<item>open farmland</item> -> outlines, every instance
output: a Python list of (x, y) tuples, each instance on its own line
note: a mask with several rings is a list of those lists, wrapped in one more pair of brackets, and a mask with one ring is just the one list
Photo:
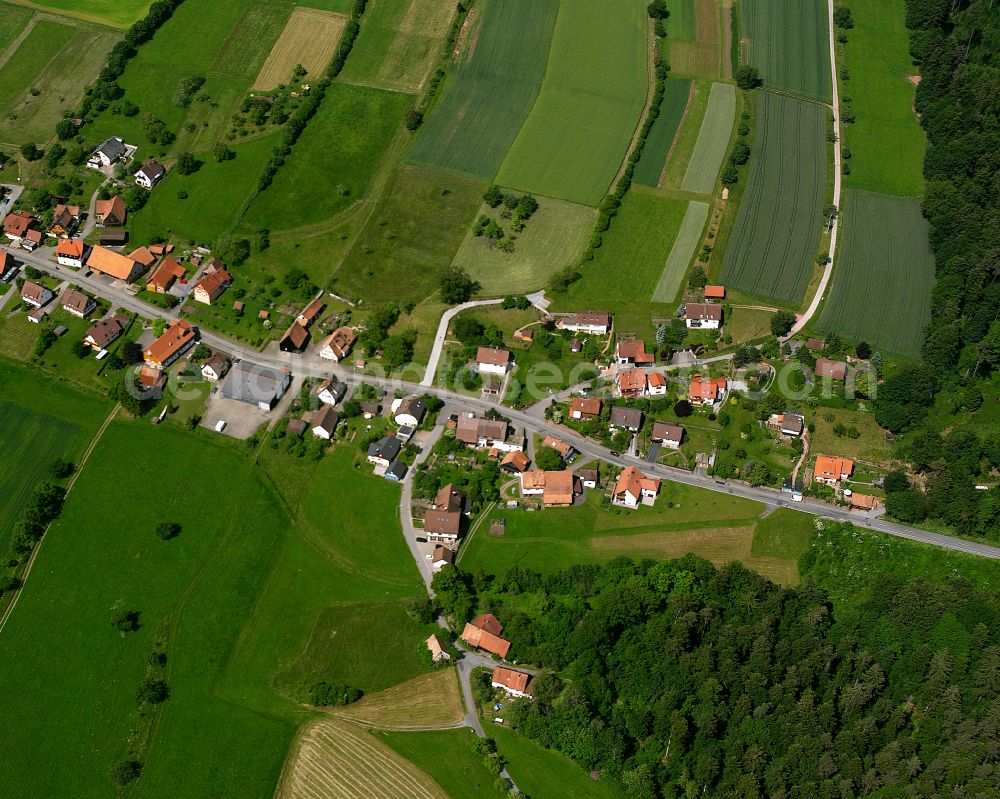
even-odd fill
[[(480, 283), (482, 295), (501, 295), (517, 292), (525, 293), (543, 287), (558, 270), (577, 262), (585, 248), (594, 223), (595, 213), (591, 208), (562, 201), (538, 197), (539, 208), (527, 222), (523, 232), (516, 234), (515, 252), (506, 253), (497, 248), (492, 241), (483, 236), (477, 237), (470, 228), (453, 262), (466, 269), (472, 278)], [(497, 211), (484, 204), (479, 212), (497, 218)]]
[(697, 37), (697, 0), (674, 0), (668, 4), (670, 15), (666, 24), (669, 40), (695, 41)]
[(151, 4), (151, 0), (87, 0), (86, 4), (75, 0), (7, 0), (12, 3), (51, 11), (55, 13), (113, 27), (124, 29), (143, 17)]
[(7, 55), (6, 50), (24, 32), (26, 27), (34, 16), (34, 12), (29, 9), (16, 7), (12, 5), (2, 4), (0, 8), (0, 61)]
[(714, 190), (723, 159), (727, 151), (734, 124), (736, 108), (736, 96), (735, 87), (731, 84), (713, 83), (710, 92), (707, 109), (699, 131), (698, 138), (681, 185), (684, 190), (699, 193), (710, 193)]
[(725, 283), (753, 295), (793, 303), (802, 299), (813, 271), (820, 234), (827, 175), (825, 129), (827, 111), (821, 106), (764, 91), (758, 99), (758, 125), (751, 158), (748, 184), (724, 258), (721, 275)]
[(296, 66), (300, 65), (307, 71), (306, 80), (316, 80), (321, 77), (332, 58), (347, 20), (344, 16), (310, 8), (296, 7), (289, 18), (281, 34), (275, 43), (253, 85), (256, 90), (271, 91), (280, 84), (287, 84)]
[(465, 713), (456, 670), (449, 668), (435, 671), (404, 682), (380, 692), (366, 696), (357, 702), (334, 711), (334, 715), (363, 726), (385, 730), (403, 731), (451, 727), (461, 724)]
[(558, 10), (558, 0), (487, 0), (477, 5), (463, 52), (453, 68), (442, 99), (420, 130), (408, 157), (409, 163), (446, 169), (485, 180), (493, 179), (537, 97), (544, 77), (550, 44)]
[[(667, 3), (672, 13), (666, 23), (668, 34), (669, 60), (673, 74), (682, 76), (727, 77), (729, 68), (729, 54), (723, 51), (723, 20), (721, 0), (681, 0), (677, 3)], [(678, 20), (674, 20), (674, 13), (678, 14)], [(674, 33), (675, 28), (679, 29), (678, 34)]]
[(342, 73), (342, 79), (378, 87), (414, 93), (420, 89), (435, 61), (439, 56), (455, 11), (455, 4), (446, 0), (368, 0), (360, 33)]
[(603, 0), (562, 0), (554, 31), (547, 70), (540, 93), (500, 169), (496, 182), (519, 189), (593, 206), (605, 195), (622, 163), (645, 103), (647, 91), (647, 17), (642, 0), (621, 0), (616, 5), (618, 14), (608, 15)]
[(827, 8), (827, 0), (744, 0), (740, 6), (740, 20), (748, 46), (749, 63), (759, 69), (761, 78), (766, 86), (829, 103), (832, 97)]
[(661, 275), (652, 294), (652, 301), (668, 303), (673, 302), (676, 298), (685, 274), (700, 241), (710, 209), (707, 203), (696, 201), (690, 201)]
[(838, 249), (832, 290), (820, 320), (820, 328), (836, 332), (856, 341), (865, 340), (874, 347), (908, 357), (918, 357), (925, 326), (930, 317), (930, 296), (935, 274), (933, 257), (929, 250), (927, 224), (921, 213), (919, 200), (895, 197), (851, 189), (845, 192), (841, 216), (841, 243)]
[[(496, 778), (487, 768), (482, 757), (472, 748), (476, 737), (474, 731), (468, 728), (415, 732), (376, 732), (375, 737), (386, 744), (411, 763), (432, 777), (452, 799), (510, 799), (510, 794), (496, 785)], [(544, 794), (531, 794), (539, 799), (546, 799)], [(441, 756), (445, 751), (448, 756)], [(580, 795), (574, 792), (573, 797)]]
[(634, 178), (637, 183), (652, 187), (657, 187), (673, 147), (691, 95), (691, 80), (667, 79), (666, 83), (665, 94), (656, 119), (645, 144), (642, 154), (634, 172)]

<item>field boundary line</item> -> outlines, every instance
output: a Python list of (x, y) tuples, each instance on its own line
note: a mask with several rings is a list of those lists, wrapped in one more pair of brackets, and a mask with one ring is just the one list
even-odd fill
[(35, 28), (40, 17), (45, 16), (39, 13), (35, 13), (29, 20), (22, 31), (0, 55), (0, 69), (3, 69), (19, 48), (24, 41)]
[(695, 94), (697, 90), (697, 82), (694, 80), (690, 80), (689, 87), (688, 97), (671, 145), (665, 157), (664, 162), (656, 187), (658, 189), (663, 189), (663, 186), (671, 159), (679, 141), (681, 132), (688, 117)]

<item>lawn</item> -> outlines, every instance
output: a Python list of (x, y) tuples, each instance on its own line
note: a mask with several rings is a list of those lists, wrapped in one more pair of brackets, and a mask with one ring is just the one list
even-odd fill
[(653, 125), (634, 173), (634, 178), (637, 183), (652, 187), (658, 186), (662, 174), (673, 149), (675, 141), (691, 95), (691, 80), (675, 79), (668, 78), (662, 103), (659, 110), (659, 114)]
[(674, 301), (682, 285), (684, 276), (700, 242), (710, 209), (707, 203), (696, 201), (690, 201), (663, 270), (654, 290), (651, 299), (655, 302), (669, 303)]
[(400, 125), (404, 109), (410, 101), (405, 94), (336, 83), (329, 87), (319, 109), (304, 131), (268, 189), (256, 196), (244, 220), (252, 226), (263, 226), (273, 230), (292, 229), (324, 221), (365, 196), (373, 175)]
[(749, 63), (757, 68), (766, 86), (812, 99), (830, 102), (832, 94), (827, 6), (826, 0), (745, 0), (740, 5), (741, 35), (748, 40)]
[[(680, 0), (676, 3), (667, 2), (671, 15), (666, 22), (668, 35), (669, 61), (673, 73), (684, 76), (723, 77), (727, 75), (727, 63), (728, 53), (723, 53), (722, 36), (722, 2), (718, 0)], [(674, 27), (680, 27), (680, 36), (674, 34)], [(674, 13), (679, 17), (675, 22)]]
[[(526, 223), (524, 230), (516, 235), (515, 251), (507, 254), (496, 247), (493, 241), (483, 236), (476, 237), (470, 228), (453, 262), (466, 269), (481, 286), (481, 294), (485, 296), (528, 292), (544, 287), (551, 276), (564, 267), (577, 263), (586, 246), (594, 224), (595, 212), (586, 206), (545, 198), (538, 198), (539, 208)], [(479, 212), (505, 224), (499, 217), (498, 210), (484, 204)]]
[(295, 8), (274, 45), (252, 87), (269, 92), (279, 85), (288, 83), (297, 65), (304, 67), (306, 80), (316, 80), (323, 75), (335, 52), (347, 20), (345, 16), (300, 6)]
[[(117, 28), (124, 29), (145, 16), (152, 0), (88, 0), (85, 5), (75, 0), (31, 0), (30, 5), (68, 16)], [(7, 0), (18, 5), (21, 0)]]
[(926, 144), (924, 135), (913, 109), (915, 87), (909, 80), (916, 72), (909, 55), (909, 39), (904, 23), (905, 15), (904, 0), (848, 0), (844, 3), (851, 9), (855, 27), (847, 31), (848, 41), (843, 47), (843, 62), (849, 71), (850, 79), (840, 83), (841, 101), (849, 95), (856, 118), (854, 123), (842, 127), (843, 144), (851, 150), (850, 175), (845, 179), (848, 187), (908, 197), (920, 197), (923, 192), (923, 162)]
[(5, 4), (0, 6), (0, 55), (22, 33), (35, 13), (31, 10)]
[(437, 0), (370, 0), (366, 8), (359, 35), (341, 75), (344, 80), (405, 92), (418, 92), (434, 63), (438, 59), (455, 12), (454, 4)]
[(855, 341), (865, 340), (875, 348), (914, 359), (919, 355), (924, 329), (930, 317), (930, 297), (935, 275), (934, 258), (929, 249), (927, 223), (921, 213), (919, 200), (887, 196), (849, 188), (844, 195), (841, 217), (841, 243), (838, 248), (831, 292), (820, 317), (819, 328), (836, 332)]
[(813, 271), (823, 220), (823, 209), (826, 186), (826, 110), (819, 105), (764, 91), (758, 99), (757, 126), (750, 163), (748, 185), (740, 206), (733, 232), (724, 255), (721, 276), (724, 283), (752, 295), (795, 303), (802, 299)]
[(537, 97), (543, 80), (558, 9), (558, 0), (487, 0), (476, 6), (462, 53), (453, 66), (442, 98), (422, 127), (408, 156), (409, 163), (442, 168), (485, 180), (494, 177)]
[(633, 136), (647, 96), (647, 16), (642, 0), (618, 0), (616, 14), (607, 14), (604, 0), (562, 0), (554, 31), (546, 74), (538, 97), (501, 167), (496, 182), (512, 187), (592, 206), (596, 205), (614, 180)]
[(684, 190), (699, 193), (710, 193), (714, 191), (722, 161), (727, 152), (735, 118), (736, 106), (736, 91), (732, 84), (712, 83), (707, 109), (698, 136), (697, 141), (681, 185)]
[[(892, 444), (885, 439), (885, 432), (877, 423), (871, 413), (848, 409), (820, 408), (815, 411), (812, 419), (816, 431), (810, 434), (810, 452), (833, 455), (884, 465), (891, 463), (893, 451)], [(844, 436), (838, 436), (832, 431), (837, 424), (842, 424), (847, 428), (856, 428), (861, 435), (855, 439)]]
[(796, 561), (809, 547), (810, 541), (816, 530), (815, 516), (780, 507), (758, 521), (752, 549), (753, 556), (785, 559)]
[(335, 291), (349, 297), (360, 296), (371, 301), (404, 303), (423, 300), (438, 290), (440, 274), (451, 264), (479, 208), (485, 185), (465, 178), (405, 166), (397, 169), (370, 216), (364, 229), (337, 273)]
[(734, 344), (750, 341), (757, 341), (771, 336), (770, 321), (773, 312), (755, 309), (733, 307), (725, 321), (724, 330), (727, 336), (731, 336)]

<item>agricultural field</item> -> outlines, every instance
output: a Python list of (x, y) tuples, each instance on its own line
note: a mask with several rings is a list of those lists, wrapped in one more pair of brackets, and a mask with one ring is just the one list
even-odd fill
[(659, 110), (659, 115), (653, 125), (634, 173), (634, 178), (637, 183), (651, 187), (658, 186), (666, 164), (670, 158), (678, 132), (686, 111), (691, 94), (691, 80), (668, 78), (662, 103)]
[(439, 0), (371, 0), (367, 5), (361, 30), (341, 76), (345, 80), (371, 86), (406, 92), (417, 92), (422, 86), (434, 63), (439, 57), (455, 12), (455, 4)]
[[(476, 754), (472, 747), (475, 734), (470, 728), (419, 732), (375, 732), (375, 737), (433, 778), (452, 799), (509, 799), (510, 794), (495, 787), (496, 777), (485, 768), (482, 756)], [(494, 730), (490, 729), (487, 734), (492, 736)]]
[(823, 220), (823, 207), (827, 181), (825, 135), (827, 111), (819, 105), (764, 91), (758, 98), (757, 126), (750, 163), (748, 183), (723, 260), (721, 278), (726, 284), (752, 295), (793, 303), (802, 299), (813, 271)]
[(442, 728), (460, 724), (464, 718), (465, 710), (456, 670), (447, 667), (415, 678), (377, 693), (366, 696), (357, 702), (331, 712), (338, 717), (369, 728), (400, 731)]
[(827, 0), (745, 0), (740, 5), (740, 20), (744, 45), (741, 49), (751, 65), (757, 67), (765, 86), (808, 98), (830, 103), (832, 96)]
[(559, 6), (557, 0), (487, 0), (476, 5), (462, 52), (452, 68), (442, 98), (421, 128), (408, 157), (409, 163), (445, 169), (484, 180), (493, 178), (536, 100), (545, 74), (551, 40)]
[[(95, 78), (103, 65), (105, 56), (118, 38), (114, 31), (80, 22), (35, 17), (29, 24), (30, 30), (0, 69), (0, 140), (16, 144), (27, 142), (43, 143), (53, 137), (53, 129), (65, 111), (75, 107), (86, 85)], [(14, 18), (12, 32), (21, 27), (22, 35), (25, 28), (21, 19)]]
[[(563, 201), (537, 197), (540, 206), (527, 222), (523, 231), (516, 235), (515, 251), (507, 254), (494, 246), (495, 242), (483, 236), (476, 237), (470, 229), (455, 257), (454, 263), (466, 269), (481, 286), (481, 294), (485, 296), (528, 292), (544, 287), (557, 271), (578, 261), (586, 246), (594, 225), (595, 213), (591, 208)], [(484, 204), (479, 213), (497, 217), (497, 211)]]
[(730, 77), (729, 55), (724, 46), (724, 24), (722, 10), (723, 3), (718, 0), (680, 0), (668, 4), (671, 14), (666, 23), (668, 34), (669, 60), (673, 74), (680, 76)]
[(271, 91), (281, 84), (286, 84), (298, 64), (306, 70), (306, 81), (317, 80), (323, 75), (334, 54), (347, 20), (344, 16), (301, 6), (295, 8), (260, 71), (253, 85), (256, 90)]
[(124, 29), (145, 16), (152, 0), (88, 0), (85, 5), (75, 0), (31, 0), (27, 3), (20, 0), (6, 0), (11, 3), (37, 8), (107, 26)]
[(732, 84), (712, 83), (707, 109), (700, 128), (696, 145), (687, 166), (681, 186), (686, 191), (701, 193), (710, 193), (714, 191), (722, 162), (728, 149), (735, 119), (736, 107), (736, 91)]
[(809, 549), (810, 542), (816, 530), (816, 518), (812, 515), (783, 508), (779, 508), (757, 521), (757, 532), (752, 545), (752, 556), (761, 557), (778, 558), (797, 562), (799, 557)]
[(328, 89), (320, 107), (303, 132), (269, 187), (254, 199), (243, 221), (252, 226), (263, 226), (273, 230), (287, 230), (315, 224), (328, 219), (364, 197), (374, 174), (400, 126), (404, 110), (411, 100), (404, 94), (334, 82)]
[(697, 41), (697, 10), (698, 0), (673, 0), (668, 6), (670, 14), (666, 23), (669, 39), (683, 41)]
[(830, 330), (856, 341), (865, 340), (875, 348), (913, 359), (919, 355), (924, 328), (930, 317), (930, 296), (935, 274), (933, 257), (929, 249), (927, 223), (921, 213), (919, 200), (848, 189), (844, 194), (841, 216), (841, 242), (838, 248), (832, 288), (818, 325), (823, 330)]
[(20, 36), (34, 16), (34, 11), (26, 8), (21, 8), (3, 3), (0, 7), (0, 60), (8, 54), (4, 51)]
[(538, 97), (502, 165), (496, 180), (502, 185), (593, 206), (605, 195), (622, 163), (644, 106), (647, 93), (647, 16), (642, 0), (620, 0), (615, 15), (608, 15), (603, 0), (562, 0), (554, 31), (546, 74)]
[(655, 302), (671, 303), (675, 300), (680, 289), (687, 269), (695, 253), (707, 220), (710, 208), (706, 202), (690, 201), (686, 210), (675, 240), (667, 258), (664, 268), (653, 292), (651, 299)]
[(846, 187), (907, 197), (920, 197), (923, 192), (923, 161), (926, 145), (925, 137), (913, 109), (915, 87), (913, 82), (915, 69), (910, 59), (908, 34), (903, 24), (905, 17), (904, 0), (850, 0), (844, 4), (851, 8), (854, 25), (847, 33), (848, 41), (843, 47), (842, 65), (847, 68), (851, 79), (840, 83), (841, 101), (849, 95), (856, 119), (854, 123), (842, 126), (842, 142), (851, 151), (850, 174), (845, 179)]

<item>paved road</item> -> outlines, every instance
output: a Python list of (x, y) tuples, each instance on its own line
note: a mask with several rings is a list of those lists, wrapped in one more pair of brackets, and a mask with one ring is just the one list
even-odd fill
[(428, 386), (434, 382), (443, 347), (451, 320), (459, 313), (476, 307), (501, 304), (503, 299), (490, 299), (492, 300), (471, 301), (456, 306), (445, 311), (440, 321), (435, 337), (425, 374), (419, 385)]
[(413, 526), (412, 515), (412, 499), (413, 477), (417, 466), (428, 458), (434, 445), (443, 433), (448, 411), (446, 406), (439, 415), (438, 421), (403, 481), (399, 513), (403, 534), (429, 594), (431, 594), (430, 584), (432, 579), (431, 562), (426, 559), (426, 554), (433, 552), (433, 544), (420, 544), (416, 540), (419, 531)]

